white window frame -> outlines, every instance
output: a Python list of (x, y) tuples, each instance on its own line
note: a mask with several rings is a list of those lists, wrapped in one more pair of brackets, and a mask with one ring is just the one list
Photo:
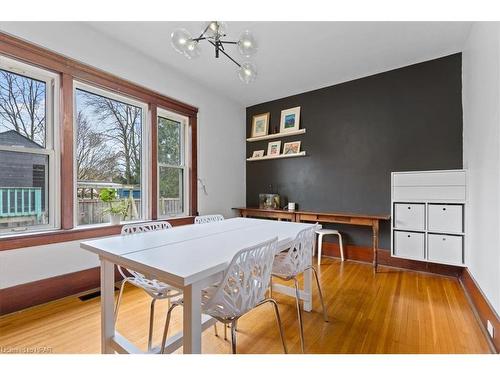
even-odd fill
[[(157, 116), (156, 120), (157, 134), (159, 134), (158, 130), (160, 117), (172, 120), (181, 123), (181, 161), (180, 165), (173, 165), (160, 162), (158, 156), (157, 169), (157, 206), (158, 218), (171, 218), (188, 216), (190, 200), (189, 199), (189, 184), (188, 167), (191, 155), (190, 150), (188, 131), (189, 118), (159, 107), (157, 109)], [(183, 197), (183, 212), (175, 215), (160, 215), (160, 167), (178, 168), (183, 170), (183, 187), (182, 191)], [(152, 146), (158, 148), (158, 138), (157, 140), (157, 144)]]
[(45, 149), (38, 149), (15, 146), (0, 146), (0, 150), (13, 152), (39, 154), (48, 156), (48, 170), (47, 187), (45, 190), (46, 207), (48, 201), (48, 223), (40, 225), (12, 228), (0, 229), (0, 237), (22, 233), (30, 233), (58, 229), (60, 228), (60, 195), (56, 193), (60, 191), (60, 143), (59, 120), (59, 108), (60, 78), (58, 74), (0, 55), (0, 68), (10, 72), (45, 82), (45, 107), (46, 111), (45, 130)]
[(117, 93), (109, 89), (104, 89), (75, 80), (73, 82), (73, 128), (74, 132), (73, 143), (73, 172), (74, 179), (73, 183), (74, 189), (73, 193), (74, 201), (74, 228), (109, 226), (112, 223), (105, 223), (78, 225), (77, 166), (76, 160), (77, 154), (77, 122), (76, 89), (82, 90), (130, 105), (142, 108), (141, 142), (141, 217), (140, 219), (132, 221), (126, 221), (126, 223), (147, 221), (151, 219), (151, 215), (149, 195), (151, 169), (149, 146), (151, 144), (150, 125), (148, 104)]

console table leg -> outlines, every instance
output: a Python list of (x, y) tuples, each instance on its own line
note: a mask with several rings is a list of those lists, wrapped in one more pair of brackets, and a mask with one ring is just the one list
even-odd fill
[(378, 242), (379, 228), (379, 224), (378, 220), (374, 220), (373, 223), (372, 227), (373, 235), (373, 264), (375, 274), (377, 272), (378, 262)]

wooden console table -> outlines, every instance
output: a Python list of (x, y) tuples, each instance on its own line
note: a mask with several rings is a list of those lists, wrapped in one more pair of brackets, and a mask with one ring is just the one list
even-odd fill
[(297, 222), (308, 222), (331, 223), (345, 224), (359, 226), (368, 226), (372, 228), (373, 265), (375, 272), (377, 271), (378, 261), (379, 221), (390, 220), (390, 215), (373, 215), (338, 212), (331, 212), (327, 213), (321, 212), (297, 211), (277, 210), (254, 208), (245, 208), (236, 208), (242, 217), (248, 217), (265, 218), (281, 220), (287, 220)]

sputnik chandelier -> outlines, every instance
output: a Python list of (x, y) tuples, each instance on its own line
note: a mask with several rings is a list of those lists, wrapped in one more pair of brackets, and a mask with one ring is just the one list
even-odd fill
[(236, 45), (239, 53), (243, 56), (248, 58), (257, 52), (257, 44), (252, 34), (248, 31), (243, 32), (238, 41), (224, 40), (226, 36), (226, 23), (218, 21), (209, 21), (198, 38), (193, 38), (190, 32), (184, 28), (180, 28), (173, 31), (171, 35), (171, 39), (172, 45), (175, 50), (190, 60), (199, 56), (201, 52), (200, 42), (204, 40), (211, 44), (215, 49), (215, 57), (218, 59), (221, 53), (238, 66), (237, 74), (241, 81), (247, 84), (253, 82), (257, 76), (257, 71), (255, 66), (252, 62), (248, 61), (240, 63), (228, 54), (225, 49), (225, 45)]

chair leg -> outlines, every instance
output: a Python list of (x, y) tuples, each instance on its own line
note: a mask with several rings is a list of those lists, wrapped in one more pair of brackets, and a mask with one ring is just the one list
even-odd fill
[(226, 323), (223, 324), (224, 328), (224, 340), (227, 340), (227, 328), (228, 328)]
[(280, 333), (281, 341), (282, 341), (283, 349), (285, 354), (289, 354), (288, 353), (285, 341), (283, 329), (281, 321), (280, 314), (277, 302), (275, 300), (271, 299), (270, 299), (267, 301), (274, 305), (275, 314)]
[(272, 275), (270, 279), (269, 290), (269, 298), (271, 298), (272, 300), (273, 296), (273, 282)]
[(171, 316), (172, 312), (175, 307), (180, 306), (176, 303), (173, 303), (171, 307), (168, 310), (165, 324), (163, 336), (161, 345), (160, 352), (162, 354), (164, 354), (165, 350), (165, 348), (168, 332)]
[(305, 351), (304, 348), (304, 338), (303, 325), (301, 308), (300, 303), (299, 286), (297, 278), (293, 278), (295, 286), (296, 298), (296, 303), (298, 316), (299, 326), (300, 337), (302, 353), (306, 352)]
[(312, 248), (313, 252), (312, 255), (315, 256), (317, 247), (317, 237), (316, 233), (314, 234), (313, 249)]
[(148, 351), (150, 351), (152, 347), (152, 340), (154, 324), (154, 320), (155, 304), (156, 300), (157, 299), (153, 298), (150, 305), (150, 320), (149, 325), (148, 344)]
[(121, 284), (119, 293), (116, 304), (115, 309), (115, 315), (114, 320), (115, 318), (115, 325), (117, 320), (118, 314), (118, 312), (122, 298), (123, 293), (125, 284), (128, 280), (124, 278)]
[(236, 337), (237, 319), (231, 322), (231, 340), (232, 354), (237, 354), (236, 347)]
[(321, 263), (322, 249), (323, 238), (323, 234), (320, 234), (318, 237), (318, 267)]
[(329, 321), (326, 308), (324, 302), (323, 296), (320, 284), (319, 279), (317, 272), (315, 268), (311, 266), (310, 269), (312, 269), (314, 275), (316, 280), (318, 290), (321, 303), (323, 311), (324, 319), (325, 323)]
[(217, 322), (214, 324), (214, 333), (216, 337), (218, 337)]
[(339, 238), (339, 243), (341, 258), (342, 263), (344, 260), (344, 256), (343, 243), (342, 236), (339, 232), (338, 236)]

